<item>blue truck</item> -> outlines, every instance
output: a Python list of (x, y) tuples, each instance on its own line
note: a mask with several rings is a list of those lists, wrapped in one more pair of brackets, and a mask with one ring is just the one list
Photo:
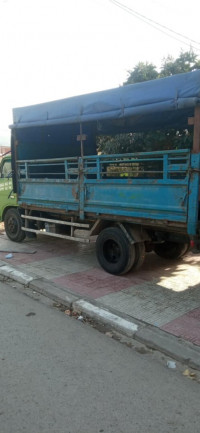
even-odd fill
[[(10, 209), (9, 216), (4, 223), (8, 237), (14, 241), (21, 241), (25, 234), (31, 233), (47, 235), (85, 243), (96, 242), (96, 252), (98, 260), (103, 269), (112, 274), (120, 275), (139, 268), (142, 264), (146, 253), (153, 250), (161, 257), (176, 259), (184, 256), (192, 244), (198, 247), (200, 238), (199, 203), (200, 147), (200, 69), (193, 72), (74, 97), (27, 107), (13, 109), (13, 123), (11, 127), (12, 168), (13, 172), (13, 188), (17, 196), (20, 212)], [(163, 128), (185, 129), (193, 127), (193, 144), (191, 149), (183, 148), (126, 154), (98, 155), (96, 147), (96, 137), (104, 135), (112, 135), (131, 132), (144, 132)]]

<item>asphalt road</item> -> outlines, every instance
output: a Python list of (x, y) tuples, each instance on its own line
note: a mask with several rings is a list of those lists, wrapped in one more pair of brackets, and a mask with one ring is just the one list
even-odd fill
[(101, 433), (166, 433), (170, 432), (191, 433), (199, 433), (200, 414), (199, 409), (199, 383), (182, 376), (183, 366), (173, 370), (167, 368), (165, 357), (141, 350), (138, 346), (131, 348), (109, 337), (88, 325), (72, 318), (55, 308), (50, 300), (45, 300), (36, 294), (31, 297), (18, 288), (0, 282), (0, 429), (0, 433)]

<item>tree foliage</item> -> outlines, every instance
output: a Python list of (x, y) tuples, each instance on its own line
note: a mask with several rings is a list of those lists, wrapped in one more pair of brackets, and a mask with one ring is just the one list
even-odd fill
[(191, 148), (192, 144), (192, 134), (189, 130), (176, 131), (174, 128), (169, 130), (162, 130), (150, 131), (146, 133), (135, 133), (119, 134), (112, 136), (105, 136), (99, 137), (99, 143), (98, 148), (100, 152), (105, 154), (124, 153), (129, 153), (150, 151), (175, 149), (186, 148)]
[(155, 65), (151, 63), (145, 62), (140, 62), (134, 67), (132, 71), (128, 71), (128, 76), (127, 80), (122, 85), (132, 84), (136, 83), (169, 76), (174, 75), (180, 73), (190, 72), (200, 68), (200, 60), (197, 55), (191, 50), (185, 52), (181, 51), (178, 57), (175, 59), (170, 55), (163, 59), (160, 71), (157, 71)]
[[(174, 149), (191, 147), (192, 143), (192, 129), (179, 131), (172, 129), (174, 130), (151, 131), (144, 133), (136, 133), (132, 132), (127, 134), (120, 134), (110, 137), (105, 136), (99, 138), (98, 147), (102, 153), (129, 153), (133, 152)], [(179, 56), (175, 59), (170, 55), (163, 59), (160, 71), (158, 71), (153, 63), (144, 62), (140, 62), (134, 67), (132, 71), (128, 71), (128, 79), (122, 84), (125, 85), (132, 84), (155, 79), (162, 78), (180, 73), (189, 72), (200, 68), (200, 60), (194, 52), (191, 50), (185, 52), (181, 51)]]
[(163, 59), (161, 70), (159, 74), (159, 78), (168, 77), (166, 76), (174, 75), (179, 73), (190, 72), (200, 68), (200, 60), (198, 60), (197, 56), (192, 50), (184, 52), (182, 51), (177, 59), (175, 59), (171, 56), (167, 56), (167, 57)]
[(124, 85), (142, 82), (145, 81), (152, 80), (158, 78), (159, 73), (158, 72), (155, 65), (151, 63), (145, 62), (147, 63), (139, 62), (134, 68), (132, 71), (128, 71), (129, 75), (127, 79), (123, 84)]

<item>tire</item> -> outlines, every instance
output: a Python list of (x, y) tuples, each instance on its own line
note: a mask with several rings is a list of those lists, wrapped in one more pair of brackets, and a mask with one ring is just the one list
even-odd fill
[(130, 271), (136, 271), (143, 265), (145, 257), (145, 247), (144, 242), (136, 243), (131, 245), (130, 243), (129, 261), (126, 268), (125, 269), (120, 275), (128, 273)]
[(189, 249), (188, 241), (184, 243), (178, 242), (165, 241), (165, 242), (161, 244), (157, 244), (154, 248), (155, 253), (161, 257), (168, 259), (178, 259), (182, 257), (186, 254)]
[(133, 263), (132, 262), (131, 270), (137, 271), (143, 264), (145, 259), (146, 248), (145, 250), (145, 244), (143, 241), (139, 242), (140, 241), (136, 242), (135, 240), (135, 236), (134, 235), (135, 231), (133, 230), (132, 230), (131, 226), (127, 227), (127, 228), (131, 237), (135, 242), (133, 245), (134, 245), (135, 253), (135, 259)]
[(143, 265), (145, 258), (145, 246), (144, 242), (139, 242), (135, 244), (135, 248), (136, 254), (135, 261), (131, 269), (132, 270), (136, 271), (137, 270)]
[(128, 272), (133, 263), (135, 259), (135, 252), (134, 245), (130, 244), (126, 236), (119, 227), (108, 227), (100, 232), (96, 242), (96, 252), (97, 258), (100, 264), (105, 271), (111, 274), (116, 275), (121, 275)]
[(187, 254), (189, 251), (191, 247), (189, 240), (186, 244), (185, 242), (185, 249), (182, 255), (180, 256), (183, 257), (186, 255), (187, 255)]
[(127, 265), (124, 270), (120, 275), (123, 275), (127, 273), (132, 269), (136, 259), (136, 254), (135, 245), (133, 244), (129, 244), (129, 259)]
[(15, 242), (20, 242), (24, 240), (26, 235), (24, 231), (21, 230), (22, 224), (22, 222), (18, 209), (14, 208), (11, 208), (7, 210), (7, 211), (4, 218), (4, 224), (6, 233), (9, 239)]

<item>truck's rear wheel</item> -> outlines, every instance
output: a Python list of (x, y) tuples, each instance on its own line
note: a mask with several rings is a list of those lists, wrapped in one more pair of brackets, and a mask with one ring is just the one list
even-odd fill
[(100, 232), (96, 242), (96, 252), (98, 260), (103, 269), (109, 273), (116, 275), (119, 275), (128, 272), (134, 258), (134, 249), (131, 249), (131, 245), (128, 240), (126, 236), (119, 227), (108, 227)]
[(182, 257), (186, 255), (189, 251), (191, 247), (190, 242), (191, 241), (189, 241), (185, 243), (185, 248), (181, 256)]
[(144, 241), (141, 240), (140, 242), (135, 239), (136, 238), (135, 231), (132, 227), (129, 226), (128, 229), (129, 233), (131, 237), (135, 242), (133, 245), (135, 250), (135, 259), (133, 263), (132, 264), (131, 269), (135, 271), (139, 269), (143, 264), (145, 259), (145, 251), (146, 253)]
[(125, 234), (120, 228), (116, 227), (108, 227), (101, 232), (98, 237), (96, 243), (96, 252), (98, 260), (103, 269), (109, 273), (116, 275), (120, 275), (124, 274), (128, 272), (132, 269), (138, 269), (143, 262), (144, 250), (144, 244), (131, 244)]
[(144, 242), (137, 242), (139, 243), (135, 243), (135, 260), (132, 266), (132, 270), (136, 271), (137, 270), (143, 265), (145, 258), (145, 246)]
[(9, 239), (15, 242), (20, 242), (24, 239), (26, 235), (24, 231), (21, 230), (22, 224), (22, 222), (18, 209), (14, 208), (9, 208), (11, 209), (8, 209), (4, 217), (4, 224), (6, 233)]
[(156, 245), (154, 249), (155, 253), (161, 257), (168, 259), (177, 259), (182, 257), (186, 254), (189, 249), (189, 245), (188, 242), (183, 242), (185, 243), (179, 242), (166, 241), (164, 242)]

